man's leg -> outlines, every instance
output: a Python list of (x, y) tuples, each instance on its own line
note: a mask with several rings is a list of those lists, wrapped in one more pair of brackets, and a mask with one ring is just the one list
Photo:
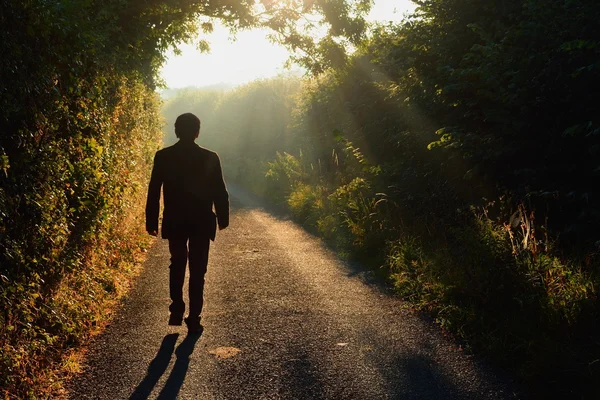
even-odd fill
[(185, 271), (188, 257), (187, 238), (169, 238), (169, 248), (171, 256), (170, 275), (169, 279), (170, 297), (172, 302), (169, 308), (171, 315), (169, 323), (175, 325), (181, 325), (183, 316), (185, 309), (185, 304), (183, 298), (183, 287), (185, 276)]
[(189, 297), (190, 301), (189, 316), (190, 321), (199, 320), (203, 305), (203, 295), (205, 278), (205, 274), (207, 270), (208, 259), (210, 239), (202, 237), (190, 237), (189, 244), (189, 267), (190, 271), (189, 288)]

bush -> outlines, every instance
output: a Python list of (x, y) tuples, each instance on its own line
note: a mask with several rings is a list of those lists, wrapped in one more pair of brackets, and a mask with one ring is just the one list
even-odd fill
[(140, 231), (143, 227), (143, 205), (153, 152), (158, 146), (160, 131), (158, 119), (158, 100), (151, 84), (152, 78), (139, 73), (130, 64), (136, 56), (118, 57), (119, 45), (131, 37), (112, 38), (117, 19), (107, 18), (115, 4), (90, 2), (76, 7), (67, 2), (9, 2), (0, 11), (2, 30), (0, 70), (5, 85), (0, 98), (0, 118), (3, 128), (0, 144), (0, 333), (0, 386), (3, 397), (20, 398), (53, 397), (61, 390), (56, 371), (75, 344), (80, 343), (107, 314), (106, 308), (125, 291), (129, 277), (134, 273), (140, 249)]

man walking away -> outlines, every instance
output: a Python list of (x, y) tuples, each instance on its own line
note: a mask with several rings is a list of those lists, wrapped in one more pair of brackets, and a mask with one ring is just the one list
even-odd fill
[(223, 177), (220, 160), (217, 154), (197, 145), (194, 141), (200, 134), (200, 119), (193, 114), (187, 113), (179, 116), (175, 123), (175, 133), (179, 140), (175, 145), (160, 150), (156, 153), (148, 193), (146, 208), (146, 230), (150, 235), (157, 236), (158, 232), (160, 194), (162, 186), (164, 206), (161, 237), (168, 240), (171, 257), (169, 290), (171, 299), (169, 325), (182, 325), (185, 308), (183, 297), (183, 287), (187, 263), (189, 259), (189, 307), (188, 316), (185, 320), (189, 333), (201, 333), (203, 328), (200, 323), (203, 304), (204, 279), (207, 268), (210, 240), (214, 241), (218, 222), (219, 230), (225, 229), (229, 223), (229, 198)]

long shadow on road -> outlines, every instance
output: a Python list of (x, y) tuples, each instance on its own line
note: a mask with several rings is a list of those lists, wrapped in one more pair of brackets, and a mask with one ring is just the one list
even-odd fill
[(196, 343), (201, 335), (189, 335), (184, 338), (175, 351), (175, 345), (178, 338), (179, 334), (175, 333), (173, 334), (168, 334), (164, 337), (160, 347), (155, 357), (150, 363), (147, 374), (144, 378), (138, 385), (128, 400), (144, 400), (148, 398), (156, 385), (169, 366), (174, 351), (177, 359), (165, 384), (158, 397), (159, 400), (176, 399), (179, 392), (184, 381), (189, 366), (190, 356), (193, 352)]
[(175, 351), (175, 354), (177, 358), (174, 366), (166, 382), (157, 399), (159, 400), (176, 399), (186, 376), (190, 361), (190, 357), (194, 350), (195, 345), (201, 335), (199, 334), (188, 334)]
[(179, 334), (169, 334), (164, 337), (160, 347), (155, 357), (151, 362), (148, 368), (147, 374), (144, 378), (138, 385), (133, 393), (130, 397), (130, 400), (138, 400), (147, 399), (155, 386), (168, 367), (172, 355), (174, 351), (178, 335)]

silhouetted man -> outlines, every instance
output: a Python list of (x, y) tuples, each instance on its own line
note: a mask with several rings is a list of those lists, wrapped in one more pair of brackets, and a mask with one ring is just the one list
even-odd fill
[(185, 308), (183, 297), (183, 288), (186, 264), (189, 258), (189, 312), (185, 321), (190, 332), (201, 332), (200, 317), (203, 305), (204, 278), (207, 268), (210, 241), (215, 239), (217, 223), (220, 231), (229, 225), (229, 197), (226, 188), (218, 155), (197, 145), (194, 141), (200, 134), (200, 120), (194, 114), (188, 113), (179, 116), (175, 123), (175, 133), (179, 140), (175, 145), (160, 150), (156, 153), (148, 193), (146, 208), (146, 229), (150, 235), (157, 236), (158, 229), (160, 193), (162, 186), (164, 206), (162, 228), (162, 238), (168, 239), (171, 257), (170, 274), (170, 295), (171, 299), (169, 325), (182, 325)]

